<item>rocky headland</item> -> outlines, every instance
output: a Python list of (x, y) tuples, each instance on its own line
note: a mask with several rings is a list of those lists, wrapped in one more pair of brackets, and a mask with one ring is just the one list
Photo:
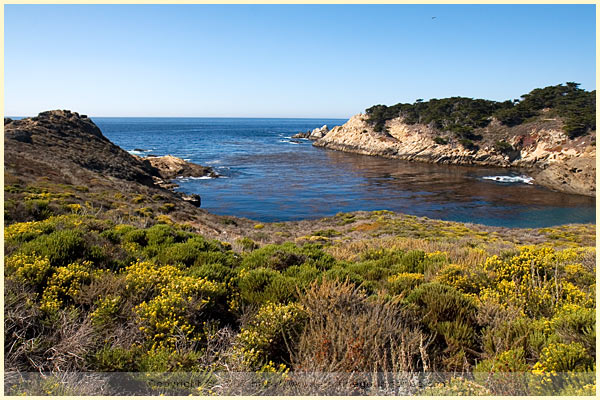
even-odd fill
[(596, 158), (595, 130), (584, 136), (571, 138), (564, 132), (562, 119), (541, 113), (540, 117), (509, 128), (493, 118), (486, 127), (475, 129), (473, 135), (482, 139), (476, 142), (462, 140), (443, 131), (425, 124), (407, 124), (402, 117), (393, 118), (386, 121), (384, 129), (376, 131), (367, 114), (359, 114), (352, 117), (343, 125), (332, 128), (325, 136), (314, 141), (314, 146), (354, 153), (413, 161), (432, 163), (514, 168), (519, 168), (534, 178), (534, 183), (558, 191), (595, 197)]
[[(87, 116), (66, 110), (41, 112), (37, 117), (18, 120), (4, 119), (5, 143), (5, 166), (9, 169), (22, 169), (21, 174), (45, 172), (56, 174), (58, 178), (67, 181), (79, 181), (73, 174), (78, 169), (66, 168), (71, 164), (76, 164), (86, 170), (114, 178), (128, 180), (147, 185), (168, 183), (166, 181), (181, 177), (218, 177), (217, 173), (211, 168), (192, 163), (170, 155), (141, 157), (130, 154), (114, 144), (102, 134), (100, 130)], [(36, 165), (40, 170), (33, 170)]]

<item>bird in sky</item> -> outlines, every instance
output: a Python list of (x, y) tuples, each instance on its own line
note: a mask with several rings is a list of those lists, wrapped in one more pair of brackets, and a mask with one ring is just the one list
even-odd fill
[(436, 19), (438, 17), (434, 16), (432, 17), (430, 18), (432, 19)]

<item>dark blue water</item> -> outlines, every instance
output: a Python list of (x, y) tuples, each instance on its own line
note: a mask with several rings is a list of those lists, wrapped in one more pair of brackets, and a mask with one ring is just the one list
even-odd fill
[(93, 118), (96, 123), (110, 140), (123, 148), (136, 154), (172, 155), (215, 168), (223, 177), (215, 179), (185, 179), (178, 181), (181, 191), (202, 195), (202, 208), (216, 214), (240, 216), (266, 222), (294, 220), (330, 216), (339, 212), (386, 209), (419, 216), (508, 227), (539, 227), (570, 223), (595, 222), (595, 198), (558, 193), (522, 182), (500, 182), (483, 178), (491, 176), (518, 177), (521, 171), (422, 164), (364, 156), (316, 148), (307, 141), (293, 142), (290, 135), (326, 124), (330, 127), (343, 124), (345, 120), (311, 119), (150, 118)]

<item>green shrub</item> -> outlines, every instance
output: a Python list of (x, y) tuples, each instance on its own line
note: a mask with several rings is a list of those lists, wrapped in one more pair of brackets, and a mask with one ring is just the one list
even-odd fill
[(551, 321), (556, 333), (561, 340), (566, 343), (581, 343), (586, 349), (589, 354), (595, 357), (595, 351), (596, 335), (595, 331), (596, 321), (596, 310), (591, 308), (576, 307), (566, 307), (556, 314)]
[(121, 241), (121, 236), (118, 232), (113, 229), (109, 229), (100, 233), (100, 237), (104, 238), (105, 239), (114, 244), (119, 244)]
[(402, 272), (419, 273), (424, 273), (425, 266), (424, 265), (425, 257), (425, 253), (420, 250), (411, 250), (402, 255), (400, 260), (400, 264), (406, 269)]
[(206, 250), (205, 241), (195, 238), (187, 241), (188, 242), (174, 244), (160, 251), (157, 250), (157, 259), (164, 264), (182, 264), (187, 267), (189, 267), (195, 263), (200, 254)]
[(501, 141), (496, 141), (493, 148), (501, 153), (508, 153), (514, 151), (514, 148), (507, 142), (503, 140), (499, 140)]
[(26, 254), (36, 254), (47, 258), (53, 266), (57, 266), (66, 265), (75, 261), (84, 254), (85, 244), (82, 233), (76, 230), (68, 229), (54, 232), (47, 235), (43, 235), (27, 243), (22, 246), (22, 252)]
[(252, 251), (259, 248), (258, 244), (255, 243), (252, 239), (245, 237), (244, 237), (240, 239), (236, 239), (236, 243), (238, 243), (244, 252), (245, 251)]
[(435, 345), (439, 350), (443, 349), (447, 353), (442, 362), (445, 370), (459, 370), (463, 368), (465, 363), (471, 361), (477, 345), (475, 339), (479, 328), (475, 319), (477, 309), (474, 301), (470, 298), (451, 287), (434, 283), (426, 283), (413, 290), (406, 299), (416, 317), (421, 319), (430, 332), (436, 333), (440, 340)]
[(336, 281), (343, 282), (347, 281), (352, 284), (356, 286), (361, 286), (365, 283), (365, 279), (360, 275), (346, 268), (341, 264), (339, 264), (323, 273), (323, 278), (324, 278), (330, 281)]
[(424, 273), (425, 267), (429, 260), (426, 260), (425, 253), (420, 250), (411, 250), (406, 252), (399, 250), (378, 249), (364, 252), (361, 257), (364, 261), (377, 261), (371, 265), (375, 267), (390, 269), (391, 272), (396, 273), (400, 273), (404, 272), (411, 273)]
[(208, 251), (200, 252), (197, 257), (194, 265), (211, 264), (222, 264), (231, 268), (237, 267), (241, 261), (239, 255), (229, 250), (228, 251), (222, 250), (220, 251)]
[[(518, 319), (504, 321), (497, 326), (486, 327), (482, 332), (482, 345), (483, 349), (490, 359), (501, 353), (518, 348), (527, 348), (529, 335), (532, 331), (532, 322), (530, 318), (523, 317)], [(544, 336), (543, 341), (546, 341)]]
[(180, 243), (184, 241), (190, 237), (190, 234), (177, 229), (166, 224), (156, 224), (146, 230), (146, 234), (149, 246), (155, 246), (159, 247), (169, 245), (175, 243)]
[(279, 272), (266, 268), (259, 268), (244, 272), (237, 278), (237, 284), (240, 291), (240, 295), (243, 301), (250, 304), (264, 304), (268, 302), (278, 302), (282, 294), (281, 289), (284, 282), (280, 280), (281, 276)]
[(195, 265), (187, 271), (187, 275), (197, 277), (205, 278), (212, 281), (221, 282), (227, 282), (235, 276), (235, 272), (233, 268), (219, 263), (214, 263), (210, 264), (205, 264)]
[(52, 215), (52, 212), (50, 206), (50, 202), (47, 200), (42, 200), (34, 199), (25, 201), (25, 209), (29, 217), (37, 221), (46, 219)]
[(305, 287), (317, 279), (321, 275), (321, 271), (314, 266), (307, 264), (302, 264), (304, 265), (290, 267), (285, 271), (281, 274), (294, 278), (300, 288)]
[(473, 151), (478, 149), (478, 147), (472, 140), (465, 138), (463, 138), (459, 140), (459, 142), (464, 148), (469, 150), (473, 150)]
[(390, 273), (390, 269), (378, 265), (378, 261), (372, 260), (374, 261), (367, 261), (356, 263), (352, 263), (347, 265), (345, 269), (349, 272), (361, 276), (364, 280), (379, 281), (385, 279)]
[(336, 214), (336, 218), (338, 218), (340, 225), (344, 225), (352, 223), (356, 221), (356, 219), (355, 215), (348, 213), (341, 212)]
[(103, 372), (124, 372), (139, 371), (139, 361), (143, 354), (142, 348), (135, 345), (129, 348), (113, 347), (110, 345), (105, 345), (104, 347), (94, 353), (90, 358), (88, 362), (92, 367), (94, 371)]
[(147, 245), (148, 241), (146, 231), (142, 229), (133, 229), (129, 230), (125, 230), (123, 238), (125, 242), (135, 243), (143, 247)]
[(529, 371), (530, 368), (525, 359), (525, 351), (521, 348), (516, 348), (502, 352), (492, 359), (485, 360), (479, 363), (474, 370), (474, 372), (520, 372)]
[[(158, 373), (184, 371), (188, 372), (196, 370), (201, 366), (201, 353), (195, 351), (185, 350), (174, 351), (166, 348), (155, 348), (143, 353), (138, 360), (139, 367), (139, 371), (144, 372), (156, 372)], [(180, 376), (177, 374), (160, 374), (162, 381), (158, 389), (163, 393), (169, 389), (169, 385), (171, 379), (176, 379)], [(180, 382), (179, 391), (187, 387), (180, 384), (187, 384), (189, 389), (189, 382)]]
[(391, 250), (383, 248), (379, 249), (373, 249), (365, 251), (361, 255), (361, 261), (377, 261), (376, 265), (380, 267), (389, 268), (397, 264), (401, 264), (404, 256), (405, 252), (401, 250)]
[(327, 229), (325, 230), (320, 230), (315, 232), (310, 235), (313, 236), (332, 237), (340, 236), (341, 234), (342, 233), (338, 231), (333, 229)]
[(434, 139), (434, 142), (439, 145), (444, 145), (448, 144), (448, 140), (442, 137), (438, 136), (437, 135)]
[(331, 256), (323, 252), (318, 245), (310, 244), (305, 244), (301, 248), (290, 242), (279, 245), (267, 245), (246, 255), (240, 265), (244, 268), (249, 269), (258, 268), (262, 267), (282, 271), (291, 266), (298, 266), (307, 263), (323, 270), (330, 268), (336, 262)]
[(163, 203), (159, 208), (160, 211), (165, 212), (170, 212), (174, 210), (175, 208), (175, 204), (171, 203)]

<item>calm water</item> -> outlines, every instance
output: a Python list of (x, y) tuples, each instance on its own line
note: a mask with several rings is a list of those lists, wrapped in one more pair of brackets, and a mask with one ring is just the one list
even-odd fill
[(157, 118), (93, 118), (110, 141), (135, 154), (173, 155), (197, 163), (214, 167), (223, 177), (215, 179), (180, 179), (180, 191), (201, 194), (203, 208), (215, 214), (240, 216), (266, 222), (315, 218), (333, 215), (338, 212), (385, 209), (432, 218), (510, 227), (538, 227), (569, 223), (595, 222), (595, 198), (556, 193), (524, 182), (499, 182), (483, 178), (493, 176), (516, 177), (521, 175), (520, 171), (422, 164), (357, 155), (315, 148), (307, 141), (295, 142), (290, 140), (290, 135), (325, 125), (332, 126), (343, 124), (345, 120), (308, 119)]

